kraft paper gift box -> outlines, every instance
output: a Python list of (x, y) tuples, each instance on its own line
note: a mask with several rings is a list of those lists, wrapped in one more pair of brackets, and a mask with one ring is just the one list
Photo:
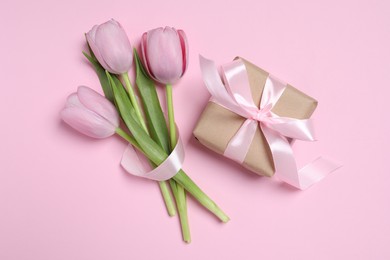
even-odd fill
[[(223, 154), (230, 140), (237, 132), (246, 119), (209, 100), (193, 132), (194, 136), (205, 146), (219, 154)], [(288, 84), (282, 95), (273, 108), (272, 112), (283, 117), (289, 117), (299, 119), (306, 119), (310, 117), (316, 108), (318, 103), (316, 100)], [(275, 169), (270, 149), (264, 135), (258, 127), (243, 164), (241, 165), (257, 174), (270, 177), (274, 175)], [(259, 106), (263, 90), (269, 73), (244, 59), (240, 58), (245, 65), (254, 103)]]

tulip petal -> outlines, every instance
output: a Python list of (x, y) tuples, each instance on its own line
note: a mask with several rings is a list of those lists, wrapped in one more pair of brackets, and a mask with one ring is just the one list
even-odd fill
[(88, 87), (84, 86), (78, 86), (77, 96), (79, 101), (86, 109), (90, 110), (98, 115), (102, 117), (112, 124), (115, 128), (119, 126), (119, 116), (117, 111), (113, 104), (104, 97), (95, 91)]
[(99, 61), (100, 65), (106, 69), (108, 68), (108, 66), (104, 60), (100, 52), (98, 47), (95, 42), (96, 36), (96, 32), (98, 28), (98, 25), (95, 25), (86, 35), (87, 40), (90, 47), (97, 60)]
[(106, 69), (112, 73), (117, 74), (122, 74), (127, 72), (131, 67), (133, 59), (133, 54), (131, 45), (126, 33), (119, 23), (114, 20), (111, 20), (99, 26), (96, 31), (95, 40), (96, 45), (100, 52), (102, 58), (107, 65)]
[(98, 27), (98, 25), (94, 25), (92, 28), (87, 34), (91, 39), (91, 40), (95, 41), (96, 33), (96, 31)]
[(177, 32), (179, 36), (182, 50), (183, 64), (183, 71), (181, 76), (183, 76), (187, 69), (188, 65), (189, 56), (188, 41), (185, 32), (182, 30), (178, 30)]
[(163, 28), (165, 29), (159, 28), (155, 29), (148, 32), (147, 37), (147, 48), (146, 52), (149, 69), (153, 74), (154, 77), (160, 82), (164, 84), (173, 84), (179, 79), (182, 74), (183, 68), (183, 63), (181, 46), (179, 37), (175, 29), (168, 27)]
[(141, 47), (142, 57), (144, 64), (144, 66), (149, 75), (154, 79), (155, 79), (153, 73), (152, 75), (152, 71), (150, 71), (148, 62), (147, 57), (147, 40), (148, 36), (146, 35), (149, 33), (145, 32), (142, 36), (141, 41)]
[(110, 136), (114, 134), (116, 129), (112, 124), (92, 111), (87, 110), (76, 107), (68, 107), (61, 111), (61, 116), (63, 120), (73, 128), (86, 135), (91, 137), (98, 138), (105, 138)]
[(71, 93), (73, 94), (69, 95), (66, 101), (66, 103), (65, 107), (74, 107), (85, 108), (84, 105), (82, 105), (77, 95), (77, 93)]

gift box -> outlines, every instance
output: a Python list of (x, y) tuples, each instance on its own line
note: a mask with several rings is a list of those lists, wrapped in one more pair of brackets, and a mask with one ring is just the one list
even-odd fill
[[(230, 141), (236, 134), (247, 119), (218, 104), (211, 99), (206, 106), (198, 121), (193, 133), (197, 140), (210, 149), (220, 154), (224, 153)], [(289, 84), (285, 84), (285, 89), (270, 111), (278, 116), (297, 119), (309, 119), (319, 103), (313, 98), (300, 91)], [(258, 127), (243, 161), (241, 165), (257, 174), (270, 177), (274, 175), (275, 171), (275, 167), (273, 157), (269, 145), (263, 132), (260, 127)], [(246, 60), (242, 58), (235, 58), (242, 61), (245, 66), (246, 74), (254, 104), (259, 106), (263, 92), (269, 73)]]

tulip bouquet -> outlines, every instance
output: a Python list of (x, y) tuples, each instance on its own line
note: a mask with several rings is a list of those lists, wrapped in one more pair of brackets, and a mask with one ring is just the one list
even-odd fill
[[(174, 118), (172, 91), (172, 84), (176, 83), (185, 73), (188, 63), (188, 44), (184, 31), (168, 27), (154, 29), (143, 34), (141, 41), (141, 60), (136, 49), (132, 49), (130, 42), (124, 30), (118, 22), (113, 19), (103, 24), (94, 26), (86, 35), (90, 53), (83, 53), (93, 66), (99, 78), (103, 90), (104, 96), (89, 88), (84, 86), (79, 87), (76, 93), (70, 95), (62, 112), (62, 119), (72, 127), (84, 134), (96, 138), (105, 138), (115, 134), (120, 136), (130, 144), (122, 159), (122, 166), (132, 174), (157, 180), (169, 215), (173, 217), (176, 213), (175, 204), (180, 220), (183, 238), (186, 243), (191, 241), (187, 212), (186, 193), (188, 193), (223, 222), (227, 222), (229, 218), (188, 176), (181, 168), (180, 160), (183, 156), (179, 150), (181, 145)], [(147, 159), (153, 171), (136, 173), (137, 158), (133, 160), (134, 153), (129, 152), (134, 148)], [(164, 115), (156, 90), (155, 83), (165, 86), (168, 112), (168, 121)], [(135, 60), (136, 80), (133, 88), (128, 73), (132, 66)]]

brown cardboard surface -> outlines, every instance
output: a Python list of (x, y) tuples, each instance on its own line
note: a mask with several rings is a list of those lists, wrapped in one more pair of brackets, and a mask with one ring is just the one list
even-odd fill
[[(208, 102), (193, 132), (194, 136), (204, 145), (210, 149), (218, 153), (223, 154), (229, 141), (239, 129), (246, 119), (212, 102)], [(280, 116), (291, 117), (301, 119), (309, 118), (314, 111), (317, 105), (317, 101), (291, 86), (287, 85), (286, 89), (272, 110), (276, 114)], [(260, 175), (271, 176), (275, 173), (272, 156), (269, 147), (261, 130), (258, 128), (243, 164), (244, 167)], [(259, 105), (264, 86), (269, 73), (261, 69), (249, 62), (241, 58), (245, 65), (254, 102)]]

